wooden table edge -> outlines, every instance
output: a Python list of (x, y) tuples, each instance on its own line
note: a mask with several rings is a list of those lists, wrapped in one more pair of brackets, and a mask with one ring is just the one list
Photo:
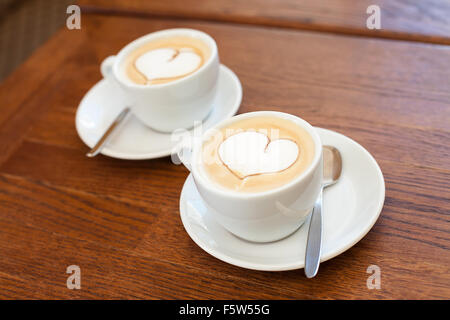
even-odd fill
[(444, 45), (450, 45), (450, 37), (436, 36), (422, 34), (418, 34), (389, 30), (376, 30), (360, 29), (333, 25), (317, 24), (310, 24), (305, 22), (286, 19), (275, 20), (270, 18), (258, 17), (236, 16), (217, 14), (207, 14), (197, 13), (192, 15), (180, 13), (156, 12), (141, 12), (134, 10), (126, 10), (111, 8), (106, 8), (87, 5), (80, 5), (83, 14), (94, 14), (110, 16), (122, 16), (146, 19), (156, 18), (161, 19), (177, 19), (202, 21), (209, 22), (238, 24), (258, 27), (288, 29), (292, 30), (316, 32), (347, 36), (352, 36), (379, 39), (414, 42)]

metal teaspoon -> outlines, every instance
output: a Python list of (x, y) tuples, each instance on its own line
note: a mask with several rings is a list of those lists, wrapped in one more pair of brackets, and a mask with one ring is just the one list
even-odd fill
[(317, 199), (313, 210), (309, 227), (305, 257), (305, 274), (308, 278), (312, 278), (317, 274), (320, 262), (322, 235), (322, 201), (323, 189), (336, 183), (341, 175), (342, 167), (342, 160), (339, 150), (331, 146), (323, 146), (323, 177), (322, 188)]

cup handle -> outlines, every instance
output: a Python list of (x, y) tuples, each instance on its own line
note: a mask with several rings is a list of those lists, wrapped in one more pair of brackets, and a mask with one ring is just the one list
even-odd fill
[(191, 160), (192, 156), (192, 152), (191, 148), (186, 146), (183, 146), (179, 148), (176, 154), (179, 160), (191, 173), (192, 171)]
[(111, 55), (104, 59), (101, 64), (100, 69), (102, 75), (104, 79), (108, 81), (114, 86), (122, 93), (126, 100), (126, 105), (133, 106), (134, 102), (132, 98), (127, 94), (126, 90), (124, 90), (115, 76), (113, 71), (113, 67), (116, 60), (116, 56), (115, 55)]
[(112, 55), (104, 59), (102, 63), (101, 64), (101, 68), (100, 66), (101, 73), (105, 79), (110, 80), (114, 80), (114, 76), (112, 70), (116, 57), (117, 56)]

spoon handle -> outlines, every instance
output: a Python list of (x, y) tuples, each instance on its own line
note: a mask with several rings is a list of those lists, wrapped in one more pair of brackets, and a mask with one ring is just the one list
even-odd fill
[(129, 112), (131, 108), (127, 107), (123, 110), (122, 110), (99, 140), (96, 144), (86, 155), (88, 157), (95, 157), (101, 150), (114, 130), (122, 121)]
[(306, 249), (305, 258), (305, 275), (309, 278), (313, 278), (317, 274), (320, 262), (321, 251), (322, 233), (322, 201), (323, 187), (318, 197), (315, 204), (312, 214), (309, 227)]

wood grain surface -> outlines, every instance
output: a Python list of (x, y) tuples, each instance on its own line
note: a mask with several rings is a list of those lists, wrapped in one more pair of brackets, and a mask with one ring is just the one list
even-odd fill
[[(80, 31), (63, 30), (37, 52), (0, 87), (0, 105), (5, 112), (0, 117), (0, 298), (71, 299), (171, 299), (191, 298), (196, 299), (415, 299), (450, 299), (450, 218), (450, 146), (450, 51), (448, 46), (338, 35), (287, 29), (193, 20), (84, 14)], [(77, 135), (74, 122), (76, 109), (84, 94), (100, 79), (99, 65), (104, 58), (115, 53), (133, 39), (152, 31), (175, 27), (188, 27), (202, 30), (212, 35), (218, 43), (221, 62), (236, 72), (242, 82), (244, 95), (239, 113), (258, 110), (277, 110), (300, 116), (314, 125), (338, 131), (352, 138), (367, 148), (379, 163), (386, 181), (386, 200), (381, 216), (371, 231), (356, 245), (341, 255), (322, 264), (318, 277), (307, 280), (301, 270), (282, 272), (258, 272), (235, 267), (217, 260), (200, 249), (185, 232), (179, 217), (179, 195), (189, 171), (165, 158), (146, 161), (124, 161), (101, 156), (91, 159), (85, 157), (86, 148)], [(66, 266), (79, 265), (82, 271), (82, 290), (66, 289)], [(380, 266), (382, 273), (382, 290), (368, 290), (366, 268), (373, 264)]]
[[(198, 19), (275, 27), (279, 27), (335, 33), (339, 33), (415, 41), (450, 44), (450, 0), (380, 0), (376, 1), (368, 0), (341, 0), (337, 1), (323, 0), (218, 0), (148, 0), (78, 0), (79, 4), (87, 11), (117, 13), (140, 16), (191, 19)], [(381, 10), (381, 30), (369, 30), (366, 26), (366, 21), (369, 16), (366, 12), (367, 8), (375, 3)]]

